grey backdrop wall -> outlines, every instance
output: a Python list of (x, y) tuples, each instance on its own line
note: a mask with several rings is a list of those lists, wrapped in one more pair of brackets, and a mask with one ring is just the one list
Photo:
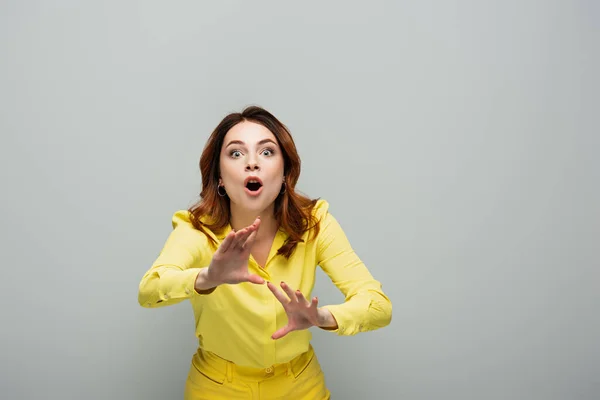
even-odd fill
[[(150, 311), (137, 305), (137, 285), (169, 235), (172, 211), (192, 205), (201, 186), (197, 162), (208, 134), (225, 114), (255, 103), (270, 109), (292, 129), (303, 161), (299, 190), (328, 200), (355, 248), (394, 302), (393, 322), (387, 329), (347, 338), (315, 330), (314, 342), (335, 399), (596, 399), (600, 397), (599, 235), (600, 229), (598, 81), (598, 3), (589, 1), (250, 2), (238, 1), (13, 1), (0, 4), (0, 79), (2, 291), (0, 394), (4, 399), (179, 399), (195, 344), (190, 303)], [(324, 304), (343, 300), (322, 272), (315, 292)]]

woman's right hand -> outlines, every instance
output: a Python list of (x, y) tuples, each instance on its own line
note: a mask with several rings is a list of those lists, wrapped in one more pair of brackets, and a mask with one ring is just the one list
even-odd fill
[(222, 284), (238, 284), (244, 282), (249, 282), (257, 284), (263, 284), (266, 280), (255, 274), (250, 274), (248, 268), (248, 262), (251, 250), (256, 238), (257, 233), (260, 225), (260, 219), (258, 216), (253, 224), (236, 232), (232, 230), (225, 238), (213, 256), (210, 264), (206, 271), (206, 279), (215, 286)]

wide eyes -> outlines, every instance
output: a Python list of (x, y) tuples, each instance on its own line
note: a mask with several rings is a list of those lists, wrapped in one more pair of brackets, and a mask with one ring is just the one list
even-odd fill
[[(271, 148), (265, 148), (267, 149), (263, 149), (260, 154), (268, 157), (272, 156), (274, 154), (274, 150)], [(239, 150), (233, 150), (229, 152), (229, 153), (232, 158), (238, 158), (242, 156), (244, 154)]]

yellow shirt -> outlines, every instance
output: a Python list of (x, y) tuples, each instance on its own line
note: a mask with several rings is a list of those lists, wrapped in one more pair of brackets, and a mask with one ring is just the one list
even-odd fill
[[(139, 286), (138, 300), (141, 306), (150, 308), (167, 306), (186, 300), (191, 302), (195, 317), (196, 334), (201, 347), (239, 365), (261, 368), (288, 361), (308, 350), (312, 335), (309, 330), (295, 331), (277, 340), (270, 339), (272, 334), (287, 324), (287, 317), (282, 306), (266, 286), (249, 283), (219, 285), (211, 294), (200, 294), (194, 290), (195, 279), (201, 268), (207, 268), (215, 251), (204, 234), (195, 228), (190, 221), (187, 209), (174, 212), (172, 220), (173, 229), (158, 257), (143, 277)], [(380, 284), (371, 274), (352, 248), (345, 234), (337, 221), (329, 211), (329, 204), (324, 200), (319, 200), (313, 211), (321, 222), (319, 235), (312, 241), (307, 243), (309, 232), (304, 233), (304, 243), (299, 243), (289, 259), (275, 254), (287, 237), (281, 229), (277, 233), (264, 268), (260, 268), (251, 255), (249, 262), (249, 270), (278, 285), (283, 280), (293, 289), (299, 289), (307, 299), (311, 299), (316, 276), (316, 266), (320, 266), (346, 298), (344, 304), (323, 306), (334, 315), (339, 327), (331, 331), (341, 335), (352, 335), (386, 326), (391, 322), (392, 306), (390, 300), (383, 292)], [(225, 231), (218, 235), (209, 232), (220, 244), (231, 229), (230, 225)]]

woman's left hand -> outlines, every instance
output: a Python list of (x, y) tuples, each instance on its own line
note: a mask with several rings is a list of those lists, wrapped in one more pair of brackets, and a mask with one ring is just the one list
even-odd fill
[(283, 306), (288, 318), (288, 322), (286, 326), (278, 330), (272, 335), (272, 339), (278, 339), (293, 331), (307, 329), (313, 326), (321, 326), (326, 319), (325, 312), (331, 314), (326, 310), (317, 308), (318, 302), (317, 297), (314, 297), (310, 303), (299, 290), (293, 290), (285, 283), (281, 281), (281, 287), (285, 293), (284, 295), (272, 282), (267, 282), (267, 286)]

